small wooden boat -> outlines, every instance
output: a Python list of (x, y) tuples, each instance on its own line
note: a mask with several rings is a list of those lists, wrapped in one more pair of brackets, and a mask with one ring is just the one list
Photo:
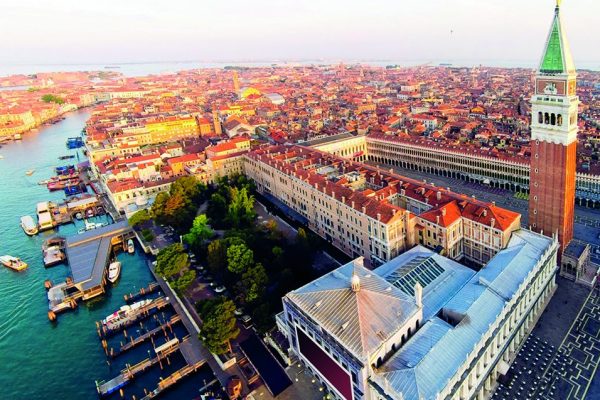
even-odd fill
[(3, 255), (5, 256), (0, 256), (0, 263), (1, 263), (5, 266), (16, 271), (22, 271), (28, 268), (28, 264), (23, 261), (19, 258), (8, 255)]
[(35, 171), (35, 169), (30, 170), (26, 171), (26, 175), (29, 176), (33, 175), (33, 174)]
[(120, 275), (121, 267), (121, 263), (118, 261), (114, 261), (116, 262), (112, 262), (109, 266), (108, 273), (108, 279), (111, 283), (115, 283), (119, 277)]

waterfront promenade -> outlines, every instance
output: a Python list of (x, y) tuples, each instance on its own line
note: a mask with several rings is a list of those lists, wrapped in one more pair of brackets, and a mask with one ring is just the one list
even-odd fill
[(188, 357), (198, 360), (206, 360), (222, 387), (226, 387), (231, 376), (236, 375), (242, 375), (236, 370), (237, 366), (229, 368), (231, 373), (223, 371), (211, 353), (203, 346), (198, 337), (199, 331), (199, 327), (202, 323), (194, 309), (194, 305), (190, 303), (188, 299), (178, 297), (171, 287), (162, 277), (155, 273), (151, 262), (147, 259), (146, 264), (160, 286), (164, 294), (170, 299), (175, 310), (181, 318), (182, 322), (190, 334), (189, 344), (187, 345), (188, 349), (185, 352), (189, 354), (186, 360), (191, 366), (193, 360), (188, 360)]

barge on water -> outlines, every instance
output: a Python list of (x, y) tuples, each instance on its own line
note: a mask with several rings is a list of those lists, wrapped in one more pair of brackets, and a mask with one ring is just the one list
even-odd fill
[(50, 267), (61, 263), (66, 260), (66, 256), (64, 250), (65, 238), (61, 237), (53, 237), (46, 240), (42, 246), (43, 261), (45, 267)]

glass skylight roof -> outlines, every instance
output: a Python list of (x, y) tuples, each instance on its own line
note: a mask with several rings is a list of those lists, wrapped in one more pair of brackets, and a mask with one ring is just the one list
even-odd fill
[(417, 281), (424, 288), (445, 272), (445, 269), (438, 264), (432, 257), (415, 257), (401, 269), (392, 273), (386, 277), (386, 280), (410, 296), (414, 296), (414, 286)]

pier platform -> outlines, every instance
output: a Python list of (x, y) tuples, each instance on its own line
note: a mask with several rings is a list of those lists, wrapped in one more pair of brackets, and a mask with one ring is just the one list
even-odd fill
[(109, 262), (113, 246), (123, 242), (132, 234), (132, 230), (127, 221), (124, 221), (114, 224), (99, 228), (77, 235), (67, 238), (65, 245), (67, 259), (70, 267), (73, 285), (83, 293), (82, 299), (86, 300), (104, 293), (104, 287), (106, 283), (105, 276), (106, 268)]
[(149, 304), (139, 308), (134, 316), (130, 320), (130, 321), (122, 325), (117, 329), (112, 330), (107, 328), (103, 326), (101, 322), (97, 322), (98, 334), (101, 339), (110, 337), (121, 331), (154, 314), (161, 309), (171, 304), (169, 298), (160, 297), (155, 299)]
[(161, 362), (161, 360), (178, 350), (181, 344), (185, 342), (188, 338), (184, 338), (181, 342), (177, 339), (174, 339), (155, 349), (156, 355), (154, 358), (148, 358), (132, 366), (128, 366), (122, 370), (120, 374), (111, 380), (104, 382), (96, 382), (97, 391), (100, 397), (104, 397), (114, 392), (124, 386), (142, 372), (156, 364)]
[(129, 341), (121, 346), (116, 352), (112, 347), (110, 350), (106, 349), (108, 355), (114, 358), (127, 351), (133, 348), (158, 334), (162, 333), (167, 337), (167, 330), (173, 332), (172, 327), (182, 319), (178, 314), (174, 314), (168, 321), (145, 333), (135, 338), (131, 337)]

